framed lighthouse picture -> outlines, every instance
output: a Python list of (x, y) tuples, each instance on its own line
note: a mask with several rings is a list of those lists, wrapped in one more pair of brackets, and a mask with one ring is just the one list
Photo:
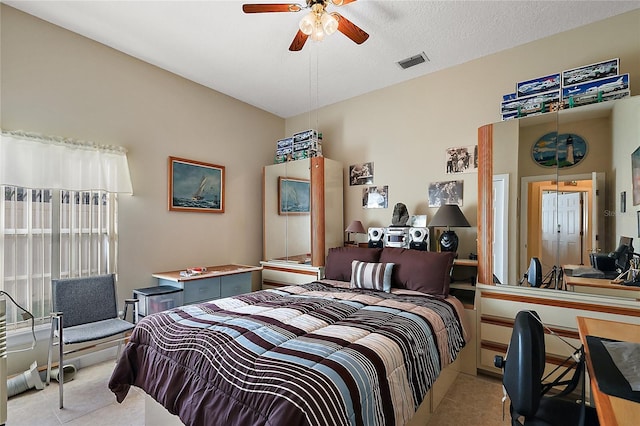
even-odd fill
[(557, 132), (549, 132), (538, 139), (533, 146), (531, 152), (534, 162), (543, 167), (554, 168), (565, 168), (572, 167), (580, 163), (586, 157), (588, 149), (587, 142), (579, 135), (570, 133), (557, 135)]
[(168, 207), (170, 211), (202, 212), (209, 213), (224, 213), (224, 197), (225, 167), (218, 165), (175, 157), (169, 157), (168, 162)]

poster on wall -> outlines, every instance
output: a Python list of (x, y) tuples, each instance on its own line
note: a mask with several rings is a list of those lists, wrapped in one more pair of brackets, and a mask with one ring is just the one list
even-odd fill
[(478, 168), (478, 148), (477, 144), (472, 146), (460, 147), (452, 147), (446, 149), (446, 168), (445, 172), (448, 174), (467, 173), (477, 172)]
[(373, 186), (363, 189), (363, 196), (362, 198), (363, 208), (388, 208), (388, 186)]
[(446, 204), (457, 204), (462, 207), (463, 203), (463, 180), (457, 180), (455, 181), (446, 181), (430, 183), (428, 190), (429, 207), (439, 207)]
[(350, 186), (359, 185), (369, 185), (373, 184), (373, 177), (374, 171), (373, 166), (373, 162), (362, 163), (349, 166), (349, 174), (350, 178), (349, 182)]

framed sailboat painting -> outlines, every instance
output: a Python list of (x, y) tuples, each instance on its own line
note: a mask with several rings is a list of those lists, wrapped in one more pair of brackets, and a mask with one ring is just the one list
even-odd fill
[(280, 176), (278, 179), (278, 215), (301, 215), (310, 213), (310, 181), (305, 179), (287, 178)]
[(215, 213), (224, 213), (224, 197), (225, 167), (218, 165), (175, 157), (169, 157), (168, 166), (168, 206), (170, 211), (181, 211)]

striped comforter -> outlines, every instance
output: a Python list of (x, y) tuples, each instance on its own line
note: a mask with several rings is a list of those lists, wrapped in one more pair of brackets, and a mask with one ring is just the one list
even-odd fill
[(146, 317), (139, 322), (112, 375), (109, 386), (121, 403), (132, 385), (140, 387), (188, 425), (402, 425), (409, 420), (444, 367), (455, 359), (465, 342), (458, 312), (451, 302), (414, 292), (395, 290), (391, 293), (358, 290), (332, 285), (337, 283), (324, 281), (272, 290), (265, 290), (201, 304), (185, 306)]

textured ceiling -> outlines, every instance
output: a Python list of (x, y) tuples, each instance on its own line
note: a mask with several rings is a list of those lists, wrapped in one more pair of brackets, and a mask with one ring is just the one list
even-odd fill
[[(640, 7), (640, 1), (382, 1), (360, 0), (340, 7), (329, 6), (330, 11), (337, 11), (371, 35), (363, 45), (357, 45), (339, 32), (321, 42), (308, 41), (301, 52), (290, 52), (288, 48), (297, 30), (298, 22), (307, 12), (247, 14), (242, 13), (242, 3), (277, 3), (283, 0), (208, 1), (24, 1), (3, 0), (4, 3), (208, 87), (285, 118), (468, 61)], [(395, 62), (425, 52), (430, 61), (403, 71)]]

